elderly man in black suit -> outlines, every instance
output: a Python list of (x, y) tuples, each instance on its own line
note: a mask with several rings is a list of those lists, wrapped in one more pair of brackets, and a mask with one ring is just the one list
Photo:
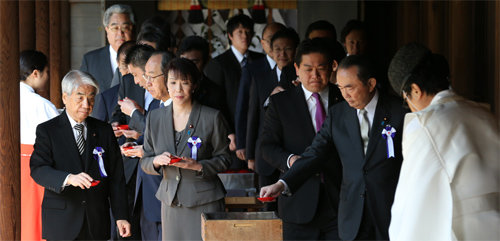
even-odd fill
[(105, 11), (103, 18), (103, 23), (109, 45), (89, 52), (84, 55), (80, 68), (80, 70), (88, 73), (95, 78), (99, 86), (99, 91), (103, 92), (113, 86), (111, 84), (114, 74), (117, 74), (118, 63), (117, 62), (117, 52), (122, 43), (133, 39), (134, 15), (130, 6), (119, 4), (114, 4)]
[(110, 238), (110, 223), (109, 208), (111, 207), (120, 235), (124, 237), (130, 236), (130, 225), (128, 221), (126, 191), (123, 169), (119, 148), (111, 128), (109, 124), (90, 117), (98, 87), (94, 79), (84, 72), (76, 70), (69, 72), (63, 79), (61, 84), (63, 93), (62, 97), (66, 109), (61, 115), (41, 124), (37, 128), (34, 149), (30, 162), (31, 175), (36, 182), (45, 188), (44, 197), (42, 205), (42, 235), (45, 240), (104, 240)]
[[(237, 98), (241, 75), (243, 67), (259, 58), (263, 58), (265, 55), (248, 50), (254, 33), (254, 23), (252, 19), (244, 14), (240, 14), (229, 19), (227, 25), (227, 31), (230, 42), (230, 48), (225, 52), (218, 56), (208, 63), (205, 69), (206, 76), (224, 89), (226, 98), (227, 105), (229, 110), (229, 117), (228, 121), (230, 126), (230, 133), (229, 138), (231, 141), (229, 147), (231, 151), (236, 151), (235, 130), (235, 115)], [(233, 155), (233, 163), (232, 168), (237, 168), (246, 167), (246, 163), (238, 163), (235, 155)]]
[[(341, 240), (388, 240), (388, 229), (391, 217), (391, 208), (402, 162), (401, 143), (403, 120), (407, 111), (402, 107), (400, 99), (388, 95), (376, 89), (376, 80), (370, 63), (365, 56), (348, 56), (340, 63), (337, 75), (337, 84), (346, 101), (338, 104), (329, 109), (329, 114), (320, 131), (314, 139), (312, 144), (299, 156), (292, 156), (289, 161), (291, 168), (277, 183), (261, 189), (261, 196), (277, 196), (283, 191), (287, 193), (295, 193), (306, 180), (322, 169), (328, 157), (339, 155), (342, 166), (342, 183), (340, 193), (338, 216), (339, 234)], [(323, 175), (334, 175), (329, 172)]]
[[(329, 79), (332, 69), (333, 55), (328, 49), (327, 42), (317, 39), (303, 41), (298, 48), (295, 65), (301, 84), (298, 86), (270, 97), (269, 106), (267, 110), (262, 129), (260, 147), (262, 157), (268, 164), (279, 171), (281, 178), (289, 169), (287, 162), (292, 157), (301, 153), (311, 144), (324, 119), (329, 108), (343, 99), (339, 90), (335, 85), (329, 83)], [(335, 155), (331, 155), (321, 170), (330, 175), (314, 175), (308, 178), (302, 186), (295, 191), (293, 196), (281, 196), (278, 200), (279, 215), (283, 221), (283, 240), (303, 240), (338, 239), (337, 220), (338, 199), (341, 178), (340, 163)], [(308, 69), (313, 71), (310, 75)]]

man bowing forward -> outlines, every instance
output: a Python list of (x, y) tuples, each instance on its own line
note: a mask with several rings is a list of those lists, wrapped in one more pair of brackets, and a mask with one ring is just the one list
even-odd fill
[(66, 74), (61, 83), (63, 93), (62, 97), (66, 110), (60, 115), (37, 126), (34, 150), (30, 162), (31, 176), (37, 183), (45, 188), (42, 206), (42, 238), (49, 240), (105, 240), (110, 238), (110, 225), (109, 208), (110, 204), (121, 236), (125, 237), (130, 236), (130, 225), (127, 220), (127, 200), (122, 160), (118, 146), (111, 127), (106, 123), (90, 117), (98, 87), (94, 79), (89, 75), (77, 70), (73, 70)]

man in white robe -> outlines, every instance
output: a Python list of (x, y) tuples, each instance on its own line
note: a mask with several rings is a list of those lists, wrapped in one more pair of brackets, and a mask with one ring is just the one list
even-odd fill
[(36, 136), (36, 126), (60, 114), (54, 105), (49, 101), (36, 93), (46, 84), (49, 79), (47, 58), (43, 53), (32, 50), (27, 50), (20, 53), (20, 74), (21, 78), (20, 85), (20, 122), (21, 144), (21, 240), (41, 240), (41, 206), (43, 195), (43, 188), (34, 182), (30, 175), (30, 170), (29, 163)]
[(393, 59), (389, 68), (389, 77), (395, 92), (402, 93), (412, 112), (405, 116), (403, 140), (403, 163), (392, 209), (392, 217), (389, 232), (390, 240), (500, 240), (499, 187), (499, 161), (500, 145), (499, 130), (494, 117), (486, 108), (463, 98), (448, 89), (448, 65), (444, 57), (431, 53), (426, 47), (416, 44), (409, 44), (400, 49)]

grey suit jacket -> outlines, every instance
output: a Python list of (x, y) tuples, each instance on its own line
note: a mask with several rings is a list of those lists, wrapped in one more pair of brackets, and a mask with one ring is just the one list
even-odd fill
[[(177, 149), (174, 142), (173, 112), (172, 105), (151, 111), (147, 117), (144, 144), (144, 156), (140, 162), (142, 168), (147, 174), (158, 175), (163, 172), (163, 179), (156, 194), (157, 198), (170, 206), (176, 197), (179, 204), (185, 207), (191, 207), (205, 204), (224, 198), (225, 190), (217, 174), (227, 169), (231, 163), (228, 145), (228, 125), (220, 112), (216, 110), (194, 102), (192, 110), (184, 134)], [(164, 166), (157, 170), (153, 167), (153, 159), (164, 152), (168, 152), (174, 155), (182, 157), (191, 157), (191, 149), (187, 146), (188, 139), (193, 136), (199, 137), (202, 142), (197, 154), (197, 160), (203, 167), (201, 172), (169, 166)]]

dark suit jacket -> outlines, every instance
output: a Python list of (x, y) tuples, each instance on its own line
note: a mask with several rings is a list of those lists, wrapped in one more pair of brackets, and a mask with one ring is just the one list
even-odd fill
[(225, 95), (225, 91), (207, 77), (204, 74), (199, 83), (197, 90), (194, 95), (194, 99), (203, 105), (219, 110), (223, 115), (226, 120), (229, 116), (229, 110), (227, 106)]
[[(383, 238), (388, 239), (388, 230), (391, 214), (391, 208), (402, 162), (401, 143), (404, 116), (407, 112), (402, 106), (400, 99), (380, 93), (370, 134), (366, 157), (364, 157), (356, 109), (350, 107), (347, 102), (343, 102), (331, 108), (323, 126), (311, 144), (283, 178), (293, 193), (296, 191), (305, 180), (321, 167), (321, 160), (329, 156), (338, 154), (342, 163), (343, 178), (340, 195), (339, 212), (339, 235), (342, 240), (353, 240), (357, 236), (361, 222), (365, 205), (372, 212), (367, 215)], [(394, 140), (395, 158), (387, 158), (387, 145), (381, 134), (385, 125), (390, 125), (397, 130)]]
[(283, 67), (281, 75), (281, 80), (280, 78), (279, 86), (283, 87), (286, 90), (294, 88), (295, 86), (292, 82), (292, 81), (297, 79), (297, 76), (295, 68), (293, 64), (293, 63)]
[[(110, 239), (110, 224), (109, 207), (111, 203), (112, 213), (116, 220), (128, 219), (125, 182), (120, 151), (110, 125), (90, 117), (86, 118), (87, 128), (87, 135), (84, 155), (80, 157), (72, 129), (67, 115), (65, 111), (61, 115), (41, 124), (37, 128), (34, 149), (30, 162), (31, 175), (36, 182), (45, 188), (42, 206), (42, 235), (44, 239), (53, 240), (74, 240), (80, 232), (85, 217), (87, 218), (88, 228), (93, 239)], [(68, 174), (76, 174), (85, 172), (95, 179), (100, 181), (99, 185), (83, 190), (78, 187), (68, 186), (62, 188), (63, 183)], [(100, 174), (98, 161), (93, 154), (93, 150), (97, 147), (103, 147), (104, 166), (108, 176), (103, 178)]]
[[(210, 61), (205, 68), (205, 73), (208, 78), (220, 86), (224, 88), (226, 98), (226, 102), (229, 110), (229, 117), (228, 121), (231, 129), (229, 133), (234, 133), (234, 120), (236, 109), (236, 104), (241, 74), (241, 66), (231, 49), (228, 50)], [(265, 56), (263, 54), (251, 51), (248, 54), (247, 64), (252, 62), (257, 59)]]
[[(137, 102), (138, 105), (144, 108), (144, 95), (145, 89), (135, 83), (132, 74), (128, 74), (124, 76), (123, 75), (118, 92), (118, 100), (121, 100), (127, 97)], [(111, 122), (117, 122), (121, 124), (129, 124), (130, 117), (122, 113), (119, 105), (116, 105), (112, 117)]]
[[(300, 155), (311, 144), (316, 133), (310, 115), (302, 87), (298, 86), (292, 89), (276, 94), (270, 97), (270, 103), (263, 123), (260, 146), (262, 157), (270, 166), (279, 170), (282, 176), (288, 171), (287, 162), (288, 157), (292, 154)], [(278, 207), (280, 216), (284, 222), (288, 222), (302, 224), (312, 221), (317, 211), (320, 194), (320, 186), (321, 180), (318, 172), (306, 179), (305, 183), (295, 190), (293, 196), (280, 196), (278, 200)], [(341, 178), (341, 168), (340, 161), (337, 155), (329, 155), (322, 163), (321, 172), (329, 174), (324, 176), (326, 190), (331, 203), (330, 207), (333, 214), (337, 215), (338, 200)], [(330, 108), (343, 99), (337, 87), (333, 85), (329, 85), (329, 106)]]
[(246, 151), (247, 159), (255, 160), (256, 164), (256, 171), (259, 175), (268, 176), (275, 172), (275, 168), (271, 167), (268, 163), (263, 160), (259, 149), (262, 131), (261, 124), (263, 121), (265, 112), (264, 107), (264, 103), (272, 91), (278, 84), (278, 80), (276, 71), (269, 68), (268, 61), (264, 58), (257, 64), (249, 66), (249, 71), (251, 74), (251, 78), (250, 97), (248, 105), (246, 140)]
[[(134, 208), (136, 208), (137, 200), (140, 194), (142, 199), (142, 203), (144, 215), (149, 221), (154, 222), (161, 222), (161, 203), (155, 196), (161, 182), (162, 176), (146, 174), (142, 169), (143, 168), (138, 168), (134, 200)], [(150, 108), (146, 114), (146, 116), (154, 110), (159, 108), (159, 100), (154, 99), (152, 103), (149, 108)], [(138, 141), (142, 144), (143, 140), (142, 141), (143, 136), (141, 136)], [(145, 128), (145, 122), (144, 125)]]
[(95, 99), (94, 109), (91, 116), (102, 121), (106, 122), (110, 122), (113, 113), (117, 104), (118, 96), (118, 92), (120, 84), (110, 88), (105, 91), (98, 94)]
[(113, 77), (114, 70), (112, 68), (110, 60), (109, 45), (89, 52), (84, 55), (81, 63), (80, 70), (88, 73), (94, 77), (97, 82), (99, 86), (99, 92), (103, 92), (110, 88), (111, 81)]
[[(244, 68), (242, 70), (236, 105), (235, 116), (235, 129), (237, 149), (242, 149), (246, 148), (247, 122), (249, 105), (250, 93), (250, 89), (255, 75), (259, 76), (257, 77), (271, 75), (272, 70), (269, 65), (269, 62), (266, 57), (257, 60), (248, 65)], [(277, 82), (277, 77), (271, 80)], [(275, 76), (277, 74), (274, 72)]]
[(154, 168), (153, 163), (155, 156), (167, 152), (180, 157), (191, 157), (191, 150), (187, 144), (189, 138), (195, 136), (201, 138), (201, 145), (197, 153), (197, 160), (203, 167), (202, 172), (179, 168), (172, 166), (164, 166), (159, 169), (163, 175), (163, 179), (157, 192), (156, 197), (161, 200), (163, 205), (171, 205), (175, 197), (183, 207), (193, 207), (209, 203), (224, 198), (225, 190), (217, 174), (226, 170), (230, 164), (228, 144), (228, 129), (227, 124), (220, 112), (216, 110), (194, 102), (185, 131), (180, 139), (179, 146), (175, 146), (172, 105), (152, 111), (147, 118), (144, 147), (144, 156), (141, 160), (141, 167), (147, 173), (153, 175), (159, 175), (159, 171)]

